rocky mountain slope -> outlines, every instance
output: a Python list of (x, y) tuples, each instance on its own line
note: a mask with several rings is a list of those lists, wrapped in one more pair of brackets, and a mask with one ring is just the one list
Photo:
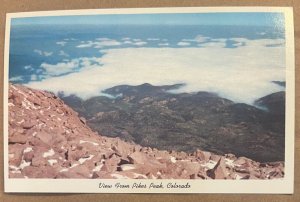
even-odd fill
[(155, 86), (146, 83), (138, 86), (121, 85), (108, 89), (103, 92), (113, 97), (103, 96), (94, 97), (87, 100), (82, 100), (75, 96), (66, 96), (60, 95), (64, 101), (82, 116), (87, 119), (87, 124), (94, 130), (111, 137), (119, 137), (124, 140), (137, 143), (143, 146), (155, 147), (162, 149), (190, 152), (200, 149), (223, 155), (227, 153), (233, 153), (238, 156), (245, 156), (261, 162), (284, 160), (284, 137), (285, 119), (284, 121), (285, 97), (284, 92), (280, 92), (262, 98), (257, 101), (257, 107), (241, 103), (235, 103), (229, 100), (208, 92), (188, 93), (173, 94), (169, 91), (178, 89), (182, 84), (167, 86)]
[(8, 105), (9, 109), (9, 132), (8, 136), (9, 178), (101, 178), (172, 179), (267, 179), (282, 178), (284, 174), (284, 162), (260, 163), (244, 157), (237, 157), (232, 154), (221, 156), (208, 152), (198, 150), (190, 154), (184, 152), (166, 151), (148, 147), (143, 147), (136, 144), (124, 142), (118, 138), (111, 138), (102, 136), (94, 132), (87, 126), (84, 118), (79, 118), (77, 113), (69, 107), (61, 100), (53, 94), (46, 92), (31, 89), (18, 85), (10, 85)]

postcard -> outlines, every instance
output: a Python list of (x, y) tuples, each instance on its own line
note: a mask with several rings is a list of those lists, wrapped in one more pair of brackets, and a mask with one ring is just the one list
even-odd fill
[(188, 8), (106, 9), (7, 13), (5, 46), (4, 83), (4, 163), (5, 192), (94, 193), (262, 193), (285, 194), (293, 193), (294, 167), (294, 116), (295, 90), (293, 8), (273, 7), (196, 7)]

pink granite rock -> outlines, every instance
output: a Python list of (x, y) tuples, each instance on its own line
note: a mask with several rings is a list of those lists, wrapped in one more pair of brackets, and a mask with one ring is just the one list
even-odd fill
[[(200, 150), (190, 153), (171, 151), (163, 151), (155, 148), (145, 147), (131, 143), (124, 142), (118, 138), (109, 138), (94, 132), (87, 126), (85, 118), (81, 117), (52, 93), (31, 89), (23, 86), (9, 84), (9, 131), (8, 140), (9, 178), (86, 178), (119, 179), (123, 178), (138, 179), (202, 179), (271, 179), (284, 177), (284, 166), (283, 162), (259, 163), (244, 157), (237, 158), (232, 154), (227, 154), (223, 156)], [(109, 116), (118, 116), (117, 112), (111, 111)], [(128, 135), (126, 131), (122, 131), (122, 135)], [(104, 115), (99, 112), (99, 116)]]

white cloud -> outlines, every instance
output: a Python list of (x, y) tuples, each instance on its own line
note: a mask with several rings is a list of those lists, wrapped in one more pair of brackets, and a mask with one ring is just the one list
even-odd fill
[(50, 74), (48, 75), (54, 76), (62, 74), (71, 72), (76, 68), (78, 68), (79, 63), (76, 61), (69, 61), (71, 62), (53, 64), (43, 63), (39, 66), (42, 68), (47, 72), (44, 73)]
[(129, 37), (125, 37), (120, 40), (125, 41), (127, 41), (131, 39)]
[(32, 65), (28, 65), (24, 66), (25, 71), (26, 70), (31, 70), (29, 71), (33, 70), (33, 69)]
[(122, 43), (124, 44), (132, 44), (132, 41), (127, 40)]
[(197, 35), (195, 38), (191, 39), (182, 39), (183, 42), (193, 42), (202, 43), (206, 42), (212, 38), (208, 37), (204, 37), (203, 35)]
[(280, 46), (284, 46), (285, 42), (285, 40), (283, 39), (264, 39), (250, 40), (246, 40), (243, 38), (233, 38), (229, 39), (235, 41), (239, 43), (241, 42), (246, 44), (245, 45), (249, 47), (252, 46), (250, 47), (263, 46), (275, 46), (273, 45)]
[(8, 80), (12, 82), (19, 81), (23, 81), (23, 76), (18, 76), (14, 77), (12, 77)]
[(222, 48), (226, 46), (226, 43), (224, 42), (218, 42), (210, 41), (212, 42), (203, 43), (198, 45), (198, 46), (203, 47), (207, 48), (206, 47), (218, 48)]
[(54, 52), (49, 52), (36, 49), (35, 48), (34, 52), (42, 56), (44, 56), (48, 57), (52, 55), (53, 53)]
[(78, 48), (85, 48), (92, 47), (94, 44), (94, 42), (90, 41), (84, 42), (86, 41), (81, 41), (81, 44), (76, 46)]
[(112, 39), (107, 38), (102, 38), (104, 37), (100, 38), (96, 38), (96, 40), (103, 41), (108, 41)]
[(169, 43), (158, 43), (158, 46), (169, 46)]
[(183, 39), (180, 41), (187, 42), (195, 42), (195, 39)]
[(148, 43), (139, 39), (134, 39), (130, 40), (130, 38), (126, 38), (128, 37), (120, 39), (123, 41), (118, 41), (113, 39), (105, 38), (97, 38), (96, 41), (81, 41), (81, 44), (80, 44), (75, 47), (80, 48), (87, 48), (91, 47), (96, 48), (111, 47), (124, 45), (141, 46), (145, 45)]
[[(281, 40), (252, 40), (242, 39), (248, 45), (230, 49), (221, 47), (217, 44), (203, 48), (192, 47), (186, 48), (128, 48), (103, 50), (104, 55), (100, 58), (85, 58), (87, 67), (82, 68), (79, 72), (75, 72), (64, 76), (48, 78), (42, 81), (30, 82), (28, 86), (35, 88), (53, 91), (54, 92), (64, 91), (66, 95), (71, 94), (75, 94), (83, 98), (87, 98), (98, 95), (103, 90), (118, 85), (126, 84), (131, 85), (139, 85), (147, 82), (156, 85), (161, 85), (181, 83), (188, 84), (176, 91), (179, 92), (189, 92), (206, 91), (218, 93), (222, 97), (238, 102), (252, 103), (256, 99), (271, 93), (282, 90), (282, 87), (274, 84), (270, 81), (279, 80), (285, 80), (285, 53), (284, 46), (266, 47), (266, 45), (279, 43), (277, 42)], [(69, 70), (73, 68), (73, 63), (69, 63), (56, 65)], [(89, 60), (98, 62), (98, 64), (87, 64)], [(51, 73), (53, 66), (48, 67)]]
[(261, 35), (263, 35), (261, 36), (266, 35), (266, 32), (259, 32), (256, 34)]
[(34, 52), (40, 55), (43, 55), (43, 51), (36, 49), (35, 48)]
[(35, 81), (38, 80), (38, 76), (34, 74), (32, 74), (30, 78), (31, 81)]
[(59, 41), (55, 43), (58, 45), (65, 46), (67, 42), (65, 41)]
[(147, 38), (148, 41), (159, 41), (161, 39), (157, 38)]
[(220, 42), (227, 42), (228, 39), (224, 38), (216, 38), (218, 39), (213, 39), (213, 41)]
[(133, 45), (138, 46), (142, 46), (147, 44), (147, 42), (141, 41), (136, 41), (138, 42), (134, 42)]
[(209, 40), (211, 38), (209, 37), (205, 37), (201, 35), (197, 35), (194, 40), (199, 43), (205, 42)]
[(44, 71), (41, 69), (37, 69), (36, 72), (38, 74), (42, 73)]
[(69, 54), (68, 54), (62, 50), (60, 50), (59, 53), (60, 57), (61, 56), (69, 57)]
[(78, 39), (72, 38), (65, 38), (64, 41), (76, 41)]
[[(95, 65), (99, 65), (101, 61), (100, 58), (92, 57), (93, 58), (82, 57), (81, 58), (71, 59), (73, 60), (64, 59), (63, 62), (62, 62), (55, 64), (42, 63), (40, 66), (43, 70), (44, 68), (44, 74), (46, 74), (50, 76), (57, 76), (63, 74), (69, 73), (79, 70), (79, 68), (84, 69), (82, 68), (86, 68), (86, 69), (94, 67)], [(41, 70), (40, 68), (39, 71)]]
[(52, 52), (48, 52), (44, 51), (44, 56), (46, 56), (47, 57), (52, 55), (54, 53)]
[(97, 38), (96, 41), (88, 41), (80, 44), (75, 47), (80, 48), (89, 48), (87, 47), (102, 48), (108, 46), (118, 46), (122, 45), (122, 43), (116, 40), (105, 38)]
[(101, 48), (107, 46), (117, 46), (121, 45), (121, 43), (115, 40), (103, 40), (100, 42), (95, 42), (95, 44), (94, 48)]
[(176, 44), (179, 46), (188, 46), (192, 44), (188, 42), (186, 42), (181, 41)]

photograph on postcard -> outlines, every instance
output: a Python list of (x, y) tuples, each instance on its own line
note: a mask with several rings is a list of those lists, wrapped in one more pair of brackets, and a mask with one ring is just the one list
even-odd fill
[(286, 18), (284, 12), (226, 12), (118, 13), (102, 14), (98, 9), (98, 14), (55, 15), (21, 16), (10, 18), (7, 76), (7, 134), (7, 179), (111, 179), (162, 180), (182, 179), (200, 182), (216, 180), (237, 181), (262, 181), (283, 180), (285, 176), (286, 158), (286, 100), (293, 97), (287, 97), (287, 46)]

